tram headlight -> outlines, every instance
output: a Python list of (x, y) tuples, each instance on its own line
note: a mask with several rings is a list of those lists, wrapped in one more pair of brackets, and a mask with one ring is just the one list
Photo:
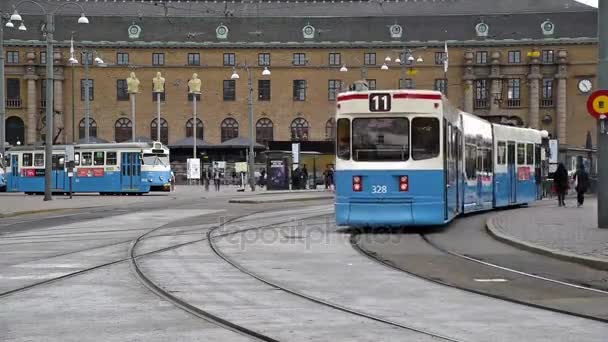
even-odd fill
[(160, 181), (164, 181), (164, 177), (163, 176), (159, 176)]
[(361, 192), (363, 189), (362, 177), (360, 176), (353, 176), (352, 181), (352, 185), (354, 193), (355, 192)]
[(400, 176), (399, 179), (399, 191), (404, 192), (408, 191), (409, 189), (409, 177), (407, 176)]
[(153, 182), (153, 177), (149, 177), (148, 180), (149, 182)]

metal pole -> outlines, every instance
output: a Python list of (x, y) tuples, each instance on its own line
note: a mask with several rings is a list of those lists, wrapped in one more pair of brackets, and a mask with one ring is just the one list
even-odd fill
[(131, 108), (132, 128), (132, 140), (134, 141), (136, 134), (135, 111), (136, 113), (136, 95), (135, 93), (131, 93), (130, 95), (131, 103)]
[(193, 121), (193, 158), (197, 158), (197, 140), (196, 136), (197, 110), (197, 102), (196, 95), (197, 94), (193, 93)]
[[(602, 134), (600, 127), (603, 120), (598, 120), (597, 130), (598, 168), (597, 206), (598, 224), (598, 228), (608, 228), (608, 134)], [(599, 49), (598, 80), (599, 89), (608, 89), (608, 19), (608, 0), (600, 0), (598, 4), (598, 27)]]
[(74, 143), (77, 141), (76, 137), (75, 126), (75, 72), (74, 63), (71, 63), (71, 101), (72, 123), (72, 142)]
[(90, 52), (86, 50), (85, 55), (85, 90), (85, 143), (89, 143), (90, 132), (89, 128), (90, 122), (90, 86), (89, 81), (90, 83), (89, 76), (89, 56)]
[(159, 92), (157, 92), (157, 141), (161, 141), (160, 136), (161, 119), (160, 112), (160, 103), (161, 93)]
[(254, 163), (254, 147), (255, 133), (253, 119), (253, 83), (251, 71), (248, 66), (246, 68), (248, 75), (248, 79), (249, 95), (248, 100), (249, 122), (249, 127), (250, 131), (249, 138), (250, 136), (249, 152), (249, 156), (248, 160), (249, 164), (249, 180), (250, 186), (252, 191), (255, 191), (255, 186)]
[(0, 12), (0, 154), (4, 155), (5, 151), (6, 132), (5, 123), (6, 125), (5, 112), (5, 107), (6, 103), (5, 98), (5, 79), (4, 72), (5, 64), (4, 41), (4, 27), (3, 14), (4, 13)]
[(48, 201), (52, 200), (52, 167), (52, 154), (53, 136), (54, 132), (53, 127), (53, 110), (54, 105), (53, 96), (54, 96), (53, 81), (54, 76), (53, 71), (53, 42), (54, 22), (53, 13), (49, 13), (45, 16), (47, 17), (46, 30), (46, 81), (46, 123), (47, 129), (45, 151), (45, 190), (44, 201)]

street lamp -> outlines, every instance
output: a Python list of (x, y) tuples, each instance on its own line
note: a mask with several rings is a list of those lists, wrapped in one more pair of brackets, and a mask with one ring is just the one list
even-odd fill
[[(47, 11), (42, 5), (32, 0), (22, 0), (14, 6), (14, 13), (10, 16), (10, 21), (22, 22), (18, 29), (24, 31), (26, 28), (21, 17), (16, 8), (25, 3), (30, 3), (39, 7), (46, 16), (46, 24), (45, 28), (46, 38), (46, 98), (47, 102), (46, 107), (46, 120), (47, 130), (45, 148), (45, 190), (44, 201), (52, 200), (52, 193), (51, 189), (52, 183), (52, 163), (53, 127), (53, 98), (54, 94), (53, 87), (54, 70), (53, 59), (53, 44), (54, 22), (54, 15), (65, 6), (70, 5), (76, 5), (81, 11), (81, 15), (78, 20), (78, 24), (88, 24), (88, 19), (84, 14), (84, 8), (80, 4), (73, 2), (67, 2), (60, 5), (51, 11)], [(2, 102), (4, 105), (4, 99), (2, 95)], [(4, 41), (0, 41), (1, 46)], [(3, 65), (4, 60), (0, 61)], [(2, 76), (2, 84), (4, 80)]]
[[(247, 72), (248, 80), (248, 103), (249, 125), (250, 130), (249, 135), (249, 155), (248, 159), (249, 177), (249, 181), (251, 190), (255, 192), (254, 156), (255, 158), (254, 151), (255, 132), (254, 125), (253, 102), (253, 77), (250, 66), (246, 64), (241, 67)], [(233, 68), (233, 72), (230, 78), (233, 80), (237, 80), (241, 78), (237, 72), (236, 68)], [(262, 72), (262, 76), (270, 76), (271, 72), (266, 66)]]
[[(6, 123), (5, 116), (6, 110), (5, 89), (4, 91), (5, 83), (5, 64), (4, 41), (4, 27), (10, 28), (14, 28), (14, 24), (10, 20), (8, 16), (5, 17), (4, 13), (0, 12), (0, 155), (5, 155), (6, 129)], [(8, 19), (5, 25), (2, 25), (4, 20)]]
[[(404, 48), (400, 53), (402, 58), (399, 57), (395, 58), (394, 62), (402, 66), (402, 70), (401, 81), (404, 88), (407, 74), (415, 75), (416, 73), (415, 65), (425, 62), (421, 56), (415, 57), (413, 56), (414, 50)], [(391, 59), (388, 55), (380, 69), (384, 71), (389, 70), (389, 67), (387, 63), (390, 63)], [(409, 65), (409, 71), (407, 69)]]

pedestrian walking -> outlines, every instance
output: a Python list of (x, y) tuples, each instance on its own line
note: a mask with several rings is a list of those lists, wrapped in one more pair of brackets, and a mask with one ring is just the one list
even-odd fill
[(565, 167), (563, 163), (559, 163), (558, 167), (554, 174), (553, 179), (554, 187), (556, 192), (558, 196), (558, 204), (560, 207), (565, 206), (565, 195), (569, 187), (569, 179), (568, 174)]
[(577, 193), (577, 207), (581, 207), (584, 202), (584, 193), (588, 190), (589, 184), (589, 176), (585, 169), (583, 164), (580, 164), (578, 169), (572, 178), (575, 182), (575, 189)]
[(302, 181), (301, 186), (302, 189), (306, 189), (308, 184), (308, 175), (309, 177), (308, 171), (306, 165), (304, 165), (302, 170), (301, 177)]
[(210, 182), (212, 181), (213, 173), (211, 167), (207, 167), (209, 168), (205, 169), (204, 173), (205, 191), (209, 191)]
[(171, 171), (170, 180), (170, 184), (171, 190), (169, 191), (174, 192), (175, 190), (175, 175), (173, 171)]
[(213, 175), (214, 183), (216, 192), (218, 192), (220, 191), (221, 179), (221, 174), (219, 170), (217, 169), (215, 169)]
[(264, 187), (266, 182), (266, 170), (262, 168), (260, 172), (260, 187)]
[(301, 175), (301, 171), (299, 167), (299, 166), (294, 170), (292, 172), (292, 190), (298, 190), (299, 188), (300, 179)]

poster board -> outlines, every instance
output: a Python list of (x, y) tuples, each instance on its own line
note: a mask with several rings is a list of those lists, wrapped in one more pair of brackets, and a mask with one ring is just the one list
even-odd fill
[(196, 158), (188, 158), (187, 161), (187, 179), (200, 179), (200, 173), (201, 175), (200, 166), (200, 159)]
[(235, 172), (240, 173), (247, 173), (248, 167), (248, 166), (247, 162), (236, 162), (235, 165)]

